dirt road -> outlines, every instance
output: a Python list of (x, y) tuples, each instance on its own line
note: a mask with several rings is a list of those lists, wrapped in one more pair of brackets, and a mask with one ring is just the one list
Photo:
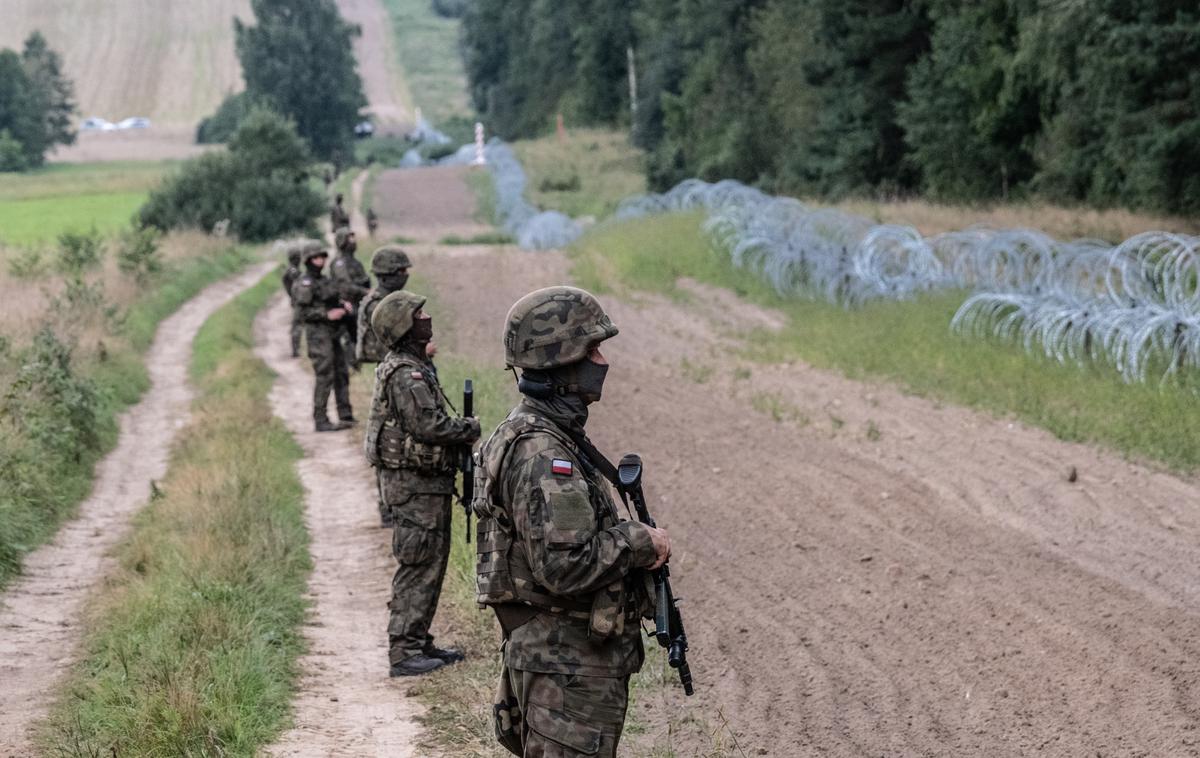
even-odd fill
[[(737, 358), (738, 333), (778, 319), (723, 292), (699, 291), (687, 305), (649, 296), (603, 298), (622, 334), (605, 347), (613, 369), (589, 427), (600, 447), (615, 456), (634, 448), (646, 458), (649, 501), (677, 540), (673, 566), (691, 638), (698, 697), (685, 701), (680, 691), (638, 706), (650, 733), (633, 738), (631, 756), (671, 743), (679, 755), (709, 754), (714, 741), (730, 754), (769, 755), (1200, 755), (1200, 486), (1086, 447), (1063, 443), (1038, 430), (795, 364), (762, 367)], [(453, 334), (443, 334), (445, 353), (462, 352), (502, 369), (497, 329), (512, 301), (532, 288), (568, 280), (568, 264), (561, 256), (465, 248), (421, 257), (414, 263), (445, 304), (454, 303)]]
[(398, 235), (421, 242), (436, 242), (451, 234), (467, 239), (476, 234), (493, 231), (492, 227), (474, 219), (476, 204), (475, 197), (465, 185), (466, 177), (471, 172), (483, 169), (460, 166), (389, 170), (381, 173), (376, 182), (373, 203), (380, 218), (380, 238), (386, 238)]
[(366, 96), (370, 106), (368, 110), (381, 134), (402, 133), (413, 125), (412, 95), (403, 76), (394, 46), (394, 38), (391, 20), (381, 0), (337, 0), (338, 8), (347, 22), (361, 26), (362, 34), (355, 41), (355, 50)]
[[(405, 680), (388, 680), (386, 629), (391, 576), (394, 570), (388, 531), (379, 527), (372, 477), (357, 444), (350, 444), (346, 438), (361, 439), (361, 428), (343, 433), (314, 433), (312, 418), (312, 376), (301, 361), (290, 357), (289, 326), (292, 312), (281, 295), (258, 318), (255, 329), (256, 352), (278, 375), (270, 397), (274, 413), (282, 419), (306, 453), (298, 471), (306, 491), (306, 521), (312, 540), (310, 548), (315, 567), (309, 585), (314, 612), (304, 634), (310, 648), (299, 664), (304, 676), (295, 703), (295, 727), (267, 752), (277, 756), (412, 756), (418, 706), (405, 696)], [(359, 415), (365, 419), (367, 408), (360, 408)]]
[(51, 543), (27, 556), (24, 574), (0, 599), (0, 756), (30, 756), (29, 728), (45, 714), (56, 685), (75, 657), (77, 640), (82, 631), (80, 614), (91, 591), (108, 572), (112, 564), (107, 552), (125, 536), (131, 516), (144, 504), (152, 480), (163, 478), (175, 433), (188, 423), (193, 392), (187, 380), (193, 337), (210, 315), (267, 274), (276, 263), (259, 264), (240, 275), (208, 287), (161, 324), (146, 359), (152, 385), (138, 404), (121, 416), (118, 445), (98, 466), (92, 494), (79, 508), (79, 516), (63, 526)]

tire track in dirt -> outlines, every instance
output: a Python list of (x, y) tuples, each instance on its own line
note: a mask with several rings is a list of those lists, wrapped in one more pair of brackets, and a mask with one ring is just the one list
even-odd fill
[(311, 411), (313, 378), (302, 361), (290, 357), (289, 329), (292, 311), (281, 294), (260, 314), (255, 325), (255, 352), (278, 376), (269, 398), (273, 408), (305, 451), (298, 470), (306, 492), (306, 515), (314, 567), (308, 586), (314, 610), (304, 633), (310, 649), (298, 662), (303, 675), (295, 705), (295, 725), (267, 753), (278, 756), (412, 756), (419, 729), (416, 720), (420, 708), (406, 696), (404, 680), (389, 680), (386, 631), (391, 574), (395, 571), (387, 531), (380, 528), (375, 503), (374, 478), (357, 445), (348, 444), (347, 434), (361, 440), (362, 427), (344, 433), (314, 433)]
[[(738, 359), (739, 333), (778, 318), (727, 298), (714, 310), (702, 296), (685, 305), (642, 295), (602, 298), (622, 332), (605, 350), (612, 365), (604, 397), (589, 426), (599, 446), (614, 456), (635, 448), (645, 457), (650, 504), (677, 541), (674, 576), (689, 628), (698, 696), (687, 701), (677, 689), (637, 706), (650, 733), (631, 738), (630, 755), (670, 743), (679, 755), (709, 754), (713, 742), (702, 735), (727, 719), (747, 753), (764, 755), (1200, 755), (1200, 488), (1193, 478), (1178, 478), (1007, 420), (906, 395), (889, 386), (857, 381), (799, 364), (765, 366)], [(443, 349), (503, 369), (498, 330), (512, 301), (535, 287), (569, 281), (568, 264), (561, 255), (480, 248), (417, 253), (415, 264), (453, 314)], [(1077, 484), (1066, 481), (1071, 465), (1080, 472)], [(716, 732), (733, 753), (727, 729)]]
[(145, 503), (151, 481), (165, 476), (173, 438), (189, 421), (193, 391), (187, 377), (194, 335), (214, 312), (276, 268), (274, 262), (255, 265), (246, 272), (206, 288), (161, 323), (144, 361), (152, 384), (139, 402), (120, 416), (118, 445), (97, 465), (92, 493), (79, 507), (79, 515), (62, 526), (51, 543), (26, 556), (23, 574), (0, 599), (0, 756), (31, 755), (30, 730), (45, 715), (64, 673), (75, 662), (78, 638), (83, 634), (81, 614), (91, 591), (104, 579), (113, 564), (109, 553), (127, 533), (130, 519)]

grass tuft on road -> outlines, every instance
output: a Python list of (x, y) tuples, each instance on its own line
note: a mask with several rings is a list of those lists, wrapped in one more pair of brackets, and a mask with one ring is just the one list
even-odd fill
[(302, 452), (270, 410), (267, 398), (274, 376), (252, 353), (252, 319), (278, 286), (274, 274), (211, 317), (196, 339), (191, 372), (200, 390), (192, 422), (181, 434), (167, 476), (118, 551), (119, 568), (91, 604), (83, 657), (39, 737), (47, 755), (253, 755), (286, 726), (306, 604), (303, 598), (310, 562), (302, 513), (302, 489), (294, 467)]
[(837, 370), (852, 378), (893, 381), (912, 393), (1015, 417), (1044, 428), (1063, 440), (1101, 445), (1133, 457), (1157, 461), (1182, 472), (1200, 469), (1200, 401), (1200, 376), (1162, 384), (1125, 384), (1111, 368), (1063, 366), (1028, 354), (1013, 345), (967, 338), (952, 333), (948, 324), (963, 299), (962, 293), (940, 293), (905, 302), (878, 302), (856, 309), (780, 297), (754, 274), (732, 267), (727, 255), (713, 247), (701, 231), (699, 214), (680, 214), (602, 226), (573, 247), (574, 275), (581, 286), (607, 292), (651, 291), (684, 301), (694, 296), (676, 283), (683, 276), (728, 289), (748, 301), (775, 309), (786, 317), (786, 326), (779, 332), (760, 330), (747, 335), (747, 355), (759, 361), (775, 363), (800, 359), (818, 367)]

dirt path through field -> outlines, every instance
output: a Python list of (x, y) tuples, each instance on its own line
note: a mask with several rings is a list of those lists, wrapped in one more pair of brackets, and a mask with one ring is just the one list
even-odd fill
[[(739, 303), (729, 292), (704, 291), (688, 305), (642, 295), (603, 297), (622, 334), (605, 347), (613, 367), (589, 428), (600, 447), (614, 457), (634, 448), (646, 459), (649, 502), (677, 541), (672, 564), (690, 634), (698, 695), (687, 701), (678, 689), (638, 703), (638, 717), (650, 730), (630, 739), (630, 756), (670, 745), (680, 754), (772, 755), (1200, 755), (1200, 486), (1084, 446), (1062, 443), (1043, 431), (800, 365), (763, 366), (738, 359), (738, 334), (780, 318)], [(464, 354), (502, 370), (498, 329), (513, 300), (536, 287), (568, 280), (568, 263), (556, 254), (464, 247), (420, 255), (414, 263), (443, 306), (454, 305), (442, 352)]]
[(400, 236), (420, 242), (436, 242), (451, 234), (465, 238), (493, 230), (491, 226), (475, 220), (476, 208), (475, 196), (466, 185), (466, 178), (470, 172), (484, 170), (476, 167), (430, 167), (407, 169), (395, 169), (382, 172), (376, 181), (373, 203), (380, 220), (380, 238)]
[(188, 422), (193, 392), (187, 380), (193, 337), (210, 315), (267, 274), (276, 263), (257, 264), (244, 273), (208, 287), (161, 323), (146, 359), (152, 385), (140, 402), (121, 416), (118, 446), (98, 464), (92, 495), (80, 505), (79, 516), (62, 527), (52, 542), (28, 555), (23, 574), (0, 599), (0, 756), (30, 756), (30, 727), (45, 715), (60, 677), (75, 659), (77, 638), (82, 634), (80, 614), (92, 590), (112, 567), (108, 552), (126, 535), (130, 519), (147, 499), (151, 481), (165, 476), (173, 437)]
[[(314, 433), (312, 417), (312, 376), (301, 361), (290, 357), (289, 326), (292, 312), (281, 295), (259, 316), (255, 326), (255, 351), (278, 375), (270, 397), (274, 413), (281, 418), (306, 452), (298, 470), (306, 490), (306, 520), (312, 541), (310, 548), (315, 566), (309, 584), (314, 613), (304, 632), (310, 648), (299, 664), (304, 676), (295, 703), (295, 727), (267, 752), (279, 756), (412, 756), (418, 706), (405, 696), (405, 681), (387, 678), (387, 607), (394, 564), (390, 551), (389, 532), (379, 527), (372, 476), (357, 445), (348, 443), (347, 436), (360, 440), (363, 428), (341, 433)], [(359, 408), (359, 414), (365, 419), (367, 408)]]
[(337, 0), (338, 7), (343, 17), (350, 23), (360, 25), (363, 34), (355, 40), (355, 50), (366, 96), (370, 105), (368, 110), (381, 134), (402, 133), (413, 125), (412, 95), (404, 78), (394, 46), (394, 36), (390, 17), (381, 0)]

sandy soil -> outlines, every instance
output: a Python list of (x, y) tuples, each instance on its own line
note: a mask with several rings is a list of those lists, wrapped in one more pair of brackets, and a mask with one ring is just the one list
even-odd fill
[(29, 756), (30, 727), (45, 714), (57, 684), (76, 656), (75, 642), (81, 633), (80, 614), (91, 591), (109, 571), (112, 563), (108, 553), (126, 534), (131, 516), (145, 503), (151, 481), (165, 476), (173, 437), (188, 421), (193, 393), (187, 380), (193, 337), (210, 315), (267, 274), (276, 264), (264, 262), (238, 276), (209, 287), (161, 323), (146, 360), (152, 384), (139, 403), (121, 416), (118, 446), (98, 465), (92, 494), (79, 508), (79, 516), (63, 526), (52, 542), (26, 557), (24, 574), (0, 599), (0, 756)]
[(50, 162), (89, 163), (120, 161), (148, 161), (181, 160), (197, 156), (219, 146), (195, 145), (195, 128), (178, 128), (174, 129), (154, 127), (150, 129), (112, 132), (81, 132), (74, 145), (57, 148), (49, 157)]
[(471, 170), (479, 170), (471, 167), (427, 167), (425, 168), (388, 170), (380, 174), (375, 185), (374, 198), (375, 211), (380, 217), (380, 238), (386, 238), (399, 235), (422, 242), (438, 241), (449, 234), (467, 238), (492, 230), (492, 226), (474, 221), (476, 206), (474, 195), (464, 184), (464, 178)]
[[(738, 332), (780, 319), (732, 299), (720, 310), (641, 295), (602, 298), (623, 333), (604, 348), (612, 364), (604, 400), (593, 413), (592, 435), (614, 457), (634, 448), (646, 459), (649, 500), (676, 540), (675, 583), (689, 629), (698, 695), (687, 701), (678, 689), (638, 705), (649, 732), (632, 739), (629, 755), (671, 743), (679, 755), (709, 755), (716, 745), (732, 754), (767, 755), (1200, 755), (1200, 516), (1197, 484), (1096, 450), (1055, 440), (1043, 431), (800, 365), (759, 366), (737, 359)], [(514, 299), (538, 286), (567, 281), (568, 267), (562, 256), (465, 248), (453, 255), (420, 253), (415, 266), (455, 313), (443, 347), (503, 367), (497, 328)]]
[(413, 126), (412, 96), (400, 70), (398, 58), (394, 48), (394, 39), (391, 20), (381, 0), (337, 0), (338, 9), (346, 20), (361, 27), (362, 35), (355, 41), (355, 49), (366, 96), (370, 105), (368, 110), (381, 134), (403, 133)]
[[(390, 551), (390, 532), (379, 527), (373, 476), (360, 451), (361, 428), (337, 434), (313, 432), (311, 415), (312, 377), (303, 360), (291, 359), (288, 335), (291, 313), (282, 294), (260, 315), (255, 328), (256, 352), (279, 376), (269, 397), (275, 414), (282, 418), (306, 453), (298, 469), (306, 491), (306, 520), (312, 541), (310, 547), (315, 567), (308, 586), (314, 611), (304, 633), (309, 647), (299, 664), (305, 675), (295, 702), (295, 726), (266, 752), (279, 756), (411, 756), (418, 729), (415, 720), (420, 708), (405, 695), (406, 680), (387, 678), (387, 607), (394, 564)], [(359, 414), (365, 419), (367, 408), (359, 408)]]

